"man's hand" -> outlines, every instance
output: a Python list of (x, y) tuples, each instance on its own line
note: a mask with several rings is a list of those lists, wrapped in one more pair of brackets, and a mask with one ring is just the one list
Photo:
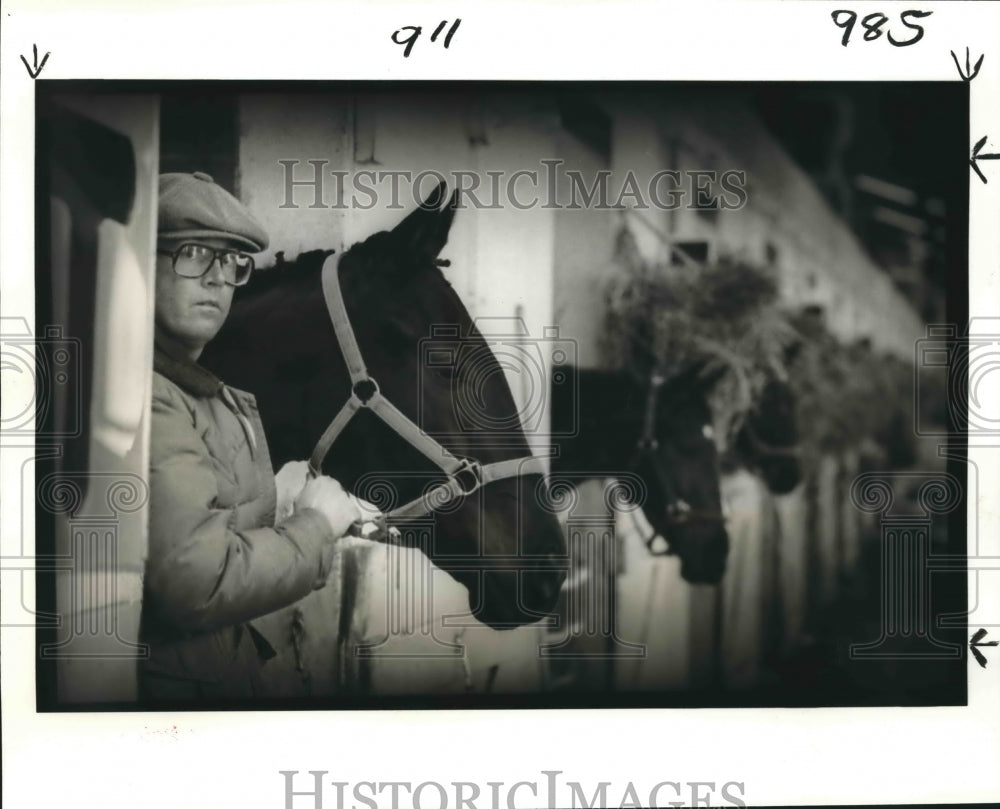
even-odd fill
[(371, 503), (360, 498), (353, 497), (361, 512), (361, 517), (349, 530), (349, 535), (374, 541), (385, 541), (388, 530), (385, 516)]
[(325, 516), (337, 538), (346, 534), (352, 523), (361, 519), (362, 514), (356, 500), (346, 492), (337, 481), (329, 477), (321, 476), (307, 481), (294, 503), (294, 509), (310, 508), (315, 509)]
[(293, 461), (285, 464), (275, 475), (277, 494), (277, 500), (275, 524), (280, 524), (291, 516), (294, 511), (294, 503), (302, 491), (308, 479), (308, 463), (304, 461)]

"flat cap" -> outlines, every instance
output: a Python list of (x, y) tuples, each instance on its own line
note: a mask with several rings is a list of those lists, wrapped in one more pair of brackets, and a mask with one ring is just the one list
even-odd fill
[(158, 238), (176, 239), (210, 237), (231, 240), (250, 252), (262, 252), (269, 243), (268, 235), (255, 217), (230, 193), (214, 182), (212, 177), (202, 172), (191, 173), (168, 173), (159, 175)]

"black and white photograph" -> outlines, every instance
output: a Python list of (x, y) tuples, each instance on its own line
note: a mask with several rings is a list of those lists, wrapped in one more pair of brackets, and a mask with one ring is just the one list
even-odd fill
[[(997, 81), (1000, 50), (942, 50), (950, 72), (888, 78), (859, 70), (764, 79), (733, 72), (636, 79), (623, 69), (595, 78), (488, 79), (441, 68), (461, 48), (475, 17), (396, 13), (379, 33), (393, 69), (435, 61), (439, 71), (316, 75), (313, 65), (198, 78), (146, 71), (44, 74), (61, 53), (40, 44), (3, 54), (30, 82), (30, 116), (18, 120), (19, 178), (31, 176), (14, 226), (4, 181), (6, 256), (3, 348), (4, 586), (5, 680), (7, 707), (12, 654), (19, 655), (18, 697), (31, 720), (73, 729), (58, 745), (108, 733), (133, 752), (167, 751), (176, 766), (205, 767), (206, 743), (225, 751), (244, 784), (235, 792), (264, 806), (629, 806), (836, 802), (877, 776), (875, 761), (853, 785), (791, 787), (749, 761), (808, 762), (807, 737), (852, 760), (889, 742), (853, 740), (852, 722), (915, 738), (933, 717), (977, 724), (966, 747), (988, 750), (981, 685), (996, 680), (995, 502), (997, 307), (980, 281), (994, 255), (1000, 134), (982, 127), (974, 99)], [(830, 9), (819, 15), (837, 56), (877, 47), (910, 57), (935, 36), (933, 12)], [(643, 754), (636, 772), (574, 759), (589, 725)], [(759, 727), (775, 734), (739, 766), (705, 746), (728, 727), (748, 741)], [(475, 772), (417, 767), (437, 748), (476, 763)], [(650, 765), (659, 734), (676, 765)], [(218, 31), (182, 47), (229, 48)], [(488, 768), (509, 747), (521, 769)], [(137, 794), (128, 779), (111, 790), (121, 801)]]
[[(49, 414), (54, 435), (79, 427), (40, 477), (36, 526), (51, 525), (52, 556), (74, 558), (77, 568), (54, 579), (52, 613), (82, 612), (58, 631), (39, 631), (52, 665), (39, 668), (40, 708), (114, 707), (551, 706), (947, 705), (964, 701), (963, 624), (939, 628), (964, 602), (964, 488), (934, 439), (965, 416), (948, 403), (948, 377), (959, 356), (939, 328), (965, 306), (964, 199), (968, 181), (961, 127), (912, 126), (932, 104), (945, 122), (968, 117), (962, 85), (819, 84), (725, 85), (618, 84), (449, 85), (245, 88), (199, 83), (148, 94), (126, 84), (107, 91), (56, 87), (38, 106), (38, 189), (49, 189), (50, 216), (39, 234), (38, 322), (53, 322), (79, 357), (95, 357), (91, 379), (71, 369)], [(102, 577), (101, 603), (86, 603), (81, 576)], [(110, 506), (123, 513), (115, 531), (90, 527)], [(97, 668), (86, 653), (109, 654)]]

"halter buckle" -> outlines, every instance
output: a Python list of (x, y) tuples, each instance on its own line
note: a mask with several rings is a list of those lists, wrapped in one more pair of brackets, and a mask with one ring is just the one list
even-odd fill
[(678, 499), (667, 506), (668, 515), (673, 523), (683, 523), (687, 521), (692, 510), (690, 505), (682, 499)]
[(483, 484), (483, 477), (481, 465), (478, 461), (467, 459), (462, 459), (461, 464), (451, 476), (458, 486), (462, 496), (468, 496), (476, 492)]
[(352, 396), (361, 406), (365, 406), (380, 393), (379, 385), (373, 377), (367, 377), (356, 382), (352, 385)]

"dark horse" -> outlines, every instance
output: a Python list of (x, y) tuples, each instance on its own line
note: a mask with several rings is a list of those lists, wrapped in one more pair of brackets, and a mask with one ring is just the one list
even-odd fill
[(796, 488), (802, 479), (802, 468), (795, 396), (790, 386), (773, 375), (765, 385), (760, 396), (747, 416), (730, 449), (724, 456), (724, 465), (743, 466), (759, 475), (773, 494), (787, 494)]
[[(455, 212), (455, 197), (442, 209), (446, 191), (443, 184), (390, 232), (379, 232), (350, 248), (339, 260), (337, 271), (346, 309), (365, 363), (384, 397), (457, 458), (475, 459), (482, 464), (531, 456), (517, 417), (518, 410), (502, 371), (460, 299), (441, 272), (438, 255), (446, 242)], [(202, 361), (223, 379), (256, 395), (276, 469), (288, 461), (309, 459), (319, 438), (352, 391), (351, 380), (334, 331), (321, 284), (321, 269), (330, 251), (315, 251), (267, 272), (239, 291), (225, 329), (206, 349)], [(546, 508), (544, 479), (535, 471), (490, 482), (434, 511), (421, 521), (432, 526), (418, 542), (402, 523), (403, 541), (419, 546), (433, 561), (468, 589), (470, 609), (478, 620), (494, 628), (510, 628), (539, 620), (552, 610), (566, 574), (565, 542), (556, 517)], [(335, 441), (321, 471), (385, 510), (419, 497), (444, 478), (439, 469), (370, 410), (362, 407)], [(454, 340), (481, 357), (474, 374), (458, 373), (455, 366), (421, 361), (421, 349), (434, 327), (447, 327)], [(480, 401), (494, 424), (507, 425), (500, 436), (491, 430), (488, 440), (456, 418), (455, 401)]]
[(653, 551), (655, 542), (666, 542), (670, 552), (680, 557), (682, 578), (692, 583), (717, 584), (723, 576), (729, 543), (723, 519), (719, 483), (719, 456), (711, 433), (712, 417), (706, 397), (715, 380), (704, 376), (697, 365), (666, 380), (640, 380), (630, 372), (578, 369), (568, 365), (554, 368), (552, 410), (554, 433), (569, 435), (559, 441), (559, 453), (553, 462), (553, 479), (580, 480), (626, 474), (639, 478), (642, 492), (633, 492), (655, 534), (646, 540)]

